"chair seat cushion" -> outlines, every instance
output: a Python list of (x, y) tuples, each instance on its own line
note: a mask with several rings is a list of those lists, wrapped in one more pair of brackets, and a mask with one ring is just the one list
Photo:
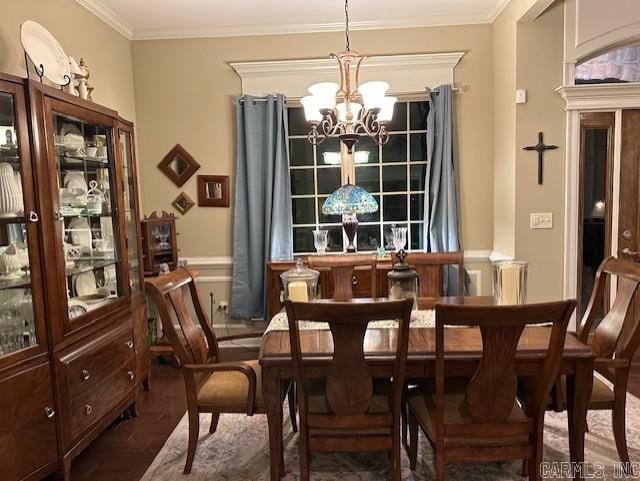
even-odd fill
[[(412, 413), (417, 419), (423, 430), (431, 440), (435, 441), (436, 435), (436, 411), (434, 394), (419, 394), (408, 397), (408, 404)], [(448, 445), (478, 447), (501, 446), (517, 446), (529, 444), (529, 439), (527, 435), (518, 435), (516, 436), (494, 437), (446, 437), (444, 442)], [(445, 424), (472, 424), (472, 420), (465, 410), (465, 392), (444, 394), (444, 410)], [(519, 405), (514, 401), (514, 407), (506, 422), (526, 422), (527, 417)]]
[[(248, 378), (242, 373), (237, 371), (224, 371), (220, 372), (214, 372), (201, 387), (198, 393), (198, 404), (202, 406), (218, 409), (222, 411), (228, 410), (233, 411), (243, 411), (246, 409), (249, 384)], [(262, 379), (261, 368), (257, 360), (251, 360), (243, 362), (254, 370), (256, 375), (256, 386), (255, 401), (254, 405), (256, 409), (264, 407), (264, 403), (262, 391)]]
[[(614, 394), (612, 389), (603, 381), (597, 376), (593, 376), (593, 386), (590, 399), (590, 403), (605, 403), (614, 401)], [(523, 400), (528, 401), (533, 395), (535, 384), (535, 378), (531, 377), (524, 377), (519, 379), (519, 395)], [(566, 400), (566, 376), (562, 376), (560, 384), (562, 390), (561, 394), (562, 398)], [(553, 406), (553, 400), (550, 396), (548, 401), (548, 405)], [(553, 397), (553, 390), (551, 395)]]
[[(612, 389), (603, 381), (597, 376), (593, 376), (593, 385), (590, 399), (590, 403), (610, 402), (614, 402), (614, 393)], [(563, 393), (566, 400), (566, 376), (562, 376), (562, 380), (561, 381)]]

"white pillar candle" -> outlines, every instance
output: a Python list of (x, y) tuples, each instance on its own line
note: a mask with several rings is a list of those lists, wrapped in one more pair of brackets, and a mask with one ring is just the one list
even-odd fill
[(288, 294), (289, 300), (296, 302), (308, 302), (308, 296), (307, 283), (303, 281), (295, 281), (288, 284)]
[(519, 303), (519, 292), (520, 288), (519, 275), (519, 265), (505, 265), (501, 267), (501, 296), (500, 303), (510, 305)]

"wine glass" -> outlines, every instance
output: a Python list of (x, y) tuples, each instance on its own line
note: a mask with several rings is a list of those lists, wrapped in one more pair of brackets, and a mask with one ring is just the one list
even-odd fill
[(406, 244), (407, 237), (407, 233), (408, 227), (392, 227), (393, 241), (394, 248), (397, 253), (404, 248)]
[(327, 246), (328, 236), (328, 230), (324, 230), (320, 229), (321, 230), (313, 230), (314, 240), (314, 246), (319, 255), (325, 254)]
[(168, 249), (171, 245), (167, 242), (169, 237), (170, 232), (170, 228), (168, 224), (163, 224), (156, 227), (154, 233), (156, 238), (157, 248), (160, 249)]

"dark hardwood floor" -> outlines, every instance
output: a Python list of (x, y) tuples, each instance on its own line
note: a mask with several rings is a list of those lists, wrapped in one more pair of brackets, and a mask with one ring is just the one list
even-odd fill
[[(141, 391), (138, 408), (139, 414), (138, 418), (122, 419), (114, 423), (88, 448), (74, 461), (72, 468), (72, 481), (137, 481), (144, 473), (164, 443), (186, 411), (186, 401), (183, 381), (180, 371), (170, 364), (153, 362), (151, 392)], [(629, 392), (640, 398), (640, 364), (632, 369), (629, 385)], [(257, 357), (257, 352), (244, 351), (238, 356), (227, 356), (226, 359), (242, 357)]]
[(150, 392), (141, 391), (138, 403), (138, 417), (127, 419), (122, 418), (114, 423), (87, 449), (72, 463), (72, 481), (137, 481), (144, 473), (166, 440), (186, 411), (186, 401), (184, 383), (180, 371), (168, 363), (153, 363)]

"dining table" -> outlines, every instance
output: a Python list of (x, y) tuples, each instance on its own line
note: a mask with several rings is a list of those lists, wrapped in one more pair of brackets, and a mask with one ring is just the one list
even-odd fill
[[(284, 474), (282, 384), (293, 380), (293, 369), (286, 313), (280, 312), (272, 318), (262, 339), (259, 360), (262, 370), (263, 393), (268, 419), (271, 481), (278, 481)], [(590, 347), (580, 341), (573, 332), (568, 332), (565, 340), (560, 373), (566, 375), (569, 447), (571, 463), (583, 463), (587, 408), (592, 388), (595, 355)], [(460, 297), (419, 298), (418, 310), (414, 311), (410, 327), (406, 377), (413, 380), (435, 378), (435, 304), (442, 303), (477, 306), (495, 305), (494, 297), (488, 296)], [(450, 327), (445, 330), (445, 375), (453, 377), (470, 377), (475, 373), (482, 356), (482, 342), (479, 329), (471, 327)], [(364, 341), (365, 358), (373, 378), (391, 376), (396, 349), (397, 329), (394, 320), (370, 322)], [(306, 376), (323, 378), (327, 375), (333, 352), (333, 340), (327, 326), (302, 321), (300, 325), (300, 342)], [(516, 369), (518, 376), (534, 376), (541, 370), (547, 351), (551, 330), (548, 324), (525, 328), (521, 336), (516, 353)], [(580, 479), (582, 470), (577, 469), (575, 479)]]

